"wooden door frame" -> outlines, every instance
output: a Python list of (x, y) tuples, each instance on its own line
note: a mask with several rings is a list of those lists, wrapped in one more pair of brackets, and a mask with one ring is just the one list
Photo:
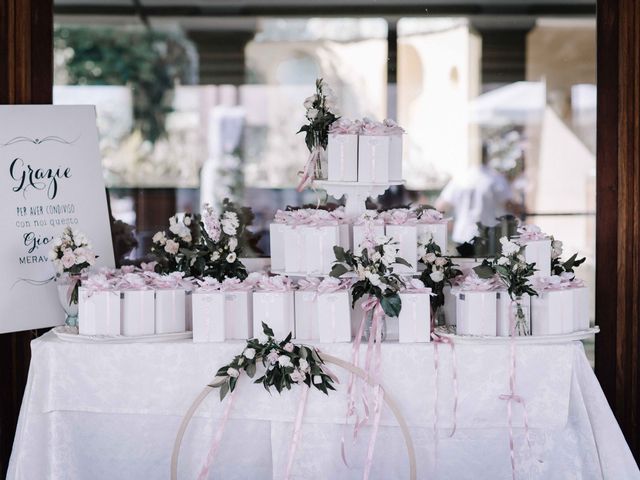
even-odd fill
[[(602, 331), (596, 338), (596, 374), (637, 460), (640, 454), (640, 434), (638, 427), (640, 408), (638, 389), (640, 382), (639, 346), (640, 340), (640, 228), (638, 220), (640, 211), (640, 7), (635, 0), (598, 0), (598, 67), (597, 195), (596, 234), (596, 319)], [(51, 103), (53, 77), (52, 0), (0, 0), (0, 104)], [(5, 473), (20, 404), (27, 376), (30, 355), (29, 342), (39, 332), (21, 332), (0, 335), (0, 477)]]
[[(0, 0), (0, 104), (48, 104), (52, 102), (53, 71), (53, 11), (52, 0)], [(45, 330), (0, 334), (0, 479), (5, 477), (14, 437), (15, 429), (27, 377), (30, 358), (30, 341)]]
[(637, 395), (640, 376), (639, 353), (640, 255), (640, 124), (640, 6), (636, 0), (599, 0), (598, 5), (597, 34), (598, 109), (597, 130), (596, 296), (596, 320), (602, 331), (596, 338), (596, 374), (637, 461), (640, 459), (640, 434), (638, 427), (640, 400)]

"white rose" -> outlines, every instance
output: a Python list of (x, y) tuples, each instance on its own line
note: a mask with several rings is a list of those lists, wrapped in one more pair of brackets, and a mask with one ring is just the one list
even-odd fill
[(245, 357), (250, 360), (255, 358), (256, 351), (252, 348), (246, 348), (243, 353), (244, 357)]
[(290, 377), (293, 382), (298, 383), (303, 383), (306, 378), (306, 374), (302, 372), (298, 369), (296, 369), (291, 373)]
[(447, 262), (447, 259), (443, 257), (437, 257), (435, 261), (435, 265), (440, 267), (444, 266)]
[(317, 95), (313, 94), (315, 95), (310, 96), (305, 99), (303, 104), (305, 109), (307, 109), (307, 110), (313, 107), (313, 103), (317, 100)]
[(236, 369), (231, 367), (229, 368), (228, 368), (226, 373), (231, 377), (236, 378), (239, 376), (239, 371)]
[(235, 236), (237, 232), (236, 227), (234, 226), (232, 221), (226, 218), (221, 221), (222, 229), (224, 233), (230, 236)]
[(444, 280), (444, 276), (443, 272), (439, 270), (434, 270), (430, 275), (431, 280), (435, 282), (436, 283), (442, 282)]
[(434, 252), (431, 252), (425, 255), (425, 260), (429, 263), (433, 263), (436, 261), (437, 257)]
[(164, 245), (166, 242), (166, 236), (164, 232), (160, 231), (155, 234), (152, 239), (153, 243), (158, 243), (156, 244)]
[(237, 238), (235, 237), (231, 237), (228, 242), (229, 249), (232, 253), (237, 248), (238, 242)]
[(237, 256), (235, 252), (232, 252), (227, 255), (226, 260), (229, 263), (234, 263), (236, 260)]
[(323, 381), (321, 376), (319, 375), (315, 375), (313, 378), (313, 383), (317, 385), (320, 384), (322, 384)]
[(220, 253), (218, 251), (214, 251), (212, 255), (211, 256), (211, 260), (215, 262), (216, 261), (220, 258)]
[(290, 357), (287, 355), (280, 355), (277, 360), (280, 366), (283, 367), (291, 367), (292, 363)]
[(497, 262), (498, 264), (499, 265), (503, 266), (509, 263), (509, 259), (508, 258), (503, 256), (504, 257), (500, 257)]
[(294, 346), (293, 344), (289, 342), (290, 343), (285, 344), (283, 348), (286, 351), (290, 353), (293, 352), (294, 348)]
[(311, 108), (307, 110), (307, 118), (310, 120), (314, 120), (317, 116), (319, 112), (318, 110), (314, 108)]
[(166, 241), (166, 244), (164, 248), (165, 251), (170, 254), (175, 255), (178, 253), (179, 249), (179, 243), (178, 243), (173, 240), (170, 239)]
[(371, 257), (371, 259), (373, 262), (377, 262), (380, 261), (382, 257), (380, 253), (376, 251), (376, 253), (375, 251)]
[(189, 216), (185, 216), (183, 222), (186, 226), (189, 226), (191, 223), (191, 217)]
[(500, 238), (500, 242), (502, 246), (502, 254), (506, 256), (510, 256), (519, 252), (520, 248), (521, 247), (517, 244), (508, 240), (507, 236)]
[(48, 255), (48, 258), (53, 261), (54, 259), (55, 261), (58, 257), (57, 251), (55, 250), (51, 250)]

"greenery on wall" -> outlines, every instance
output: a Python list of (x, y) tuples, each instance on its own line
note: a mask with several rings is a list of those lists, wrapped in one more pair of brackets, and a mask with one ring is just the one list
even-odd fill
[(165, 116), (170, 112), (173, 89), (176, 84), (185, 84), (196, 83), (196, 62), (193, 47), (185, 37), (178, 34), (145, 30), (117, 29), (112, 28), (58, 27), (54, 34), (54, 48), (62, 54), (65, 61), (67, 83), (73, 85), (128, 85), (132, 88), (134, 115), (134, 127), (139, 129), (145, 139), (154, 142), (165, 134)]

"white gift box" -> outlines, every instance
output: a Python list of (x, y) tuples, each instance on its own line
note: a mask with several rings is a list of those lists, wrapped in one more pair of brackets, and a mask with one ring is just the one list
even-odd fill
[(456, 294), (456, 326), (457, 334), (462, 335), (473, 335), (496, 336), (496, 315), (497, 303), (495, 291), (458, 291)]
[(270, 244), (271, 266), (271, 270), (285, 270), (285, 231), (290, 227), (285, 224), (277, 223), (270, 223)]
[(385, 227), (381, 224), (379, 225), (375, 224), (370, 226), (362, 224), (364, 225), (353, 225), (353, 242), (354, 252), (360, 253), (361, 249), (361, 245), (364, 240), (367, 233), (367, 229), (371, 229), (374, 238), (385, 235)]
[(253, 311), (252, 296), (252, 292), (248, 291), (221, 291), (225, 301), (225, 335), (226, 339), (239, 340), (244, 340), (253, 337), (253, 322), (252, 315)]
[(251, 292), (245, 291), (215, 291), (213, 292), (193, 293), (193, 341), (197, 343), (202, 342), (222, 342), (226, 340), (242, 340), (253, 337), (253, 333)]
[(296, 339), (305, 340), (319, 340), (319, 335), (317, 297), (317, 291), (296, 290), (294, 294), (295, 304), (295, 325)]
[(341, 181), (356, 182), (358, 179), (358, 134), (329, 134), (327, 154), (328, 156), (328, 181)]
[(443, 289), (444, 301), (443, 310), (444, 308), (445, 324), (448, 326), (456, 326), (456, 296), (452, 292), (451, 286), (445, 285)]
[(531, 297), (531, 334), (536, 336), (569, 333), (573, 332), (574, 326), (574, 317), (573, 308), (574, 304), (573, 293), (569, 290), (549, 290), (538, 292), (538, 296)]
[(525, 246), (525, 258), (527, 263), (535, 263), (535, 269), (534, 276), (547, 277), (551, 276), (551, 239), (543, 239), (539, 240), (530, 240), (523, 243)]
[(402, 174), (403, 145), (403, 134), (389, 135), (390, 142), (389, 165), (389, 179), (392, 181), (400, 181), (403, 179)]
[(402, 308), (399, 317), (399, 326), (398, 339), (400, 343), (423, 343), (430, 342), (431, 338), (430, 290), (429, 288), (429, 292), (408, 292), (400, 293)]
[(582, 287), (573, 287), (569, 289), (573, 297), (573, 308), (574, 320), (573, 327), (574, 331), (582, 331), (590, 328), (590, 323), (589, 304), (590, 300), (588, 287), (584, 286)]
[[(304, 243), (305, 239), (304, 235), (306, 227), (300, 226), (293, 227), (289, 225), (284, 231), (284, 253), (285, 271), (290, 272), (305, 272), (305, 258)], [(272, 270), (275, 270), (275, 268), (272, 263)]]
[(155, 333), (159, 334), (183, 332), (186, 331), (186, 297), (184, 289), (159, 289), (155, 291)]
[(447, 223), (421, 223), (417, 225), (418, 233), (418, 239), (422, 240), (424, 238), (429, 234), (433, 240), (433, 242), (439, 246), (443, 255), (447, 253)]
[(416, 225), (386, 225), (386, 235), (392, 238), (398, 249), (397, 256), (403, 258), (412, 266), (410, 267), (398, 264), (393, 266), (395, 273), (411, 273), (417, 271), (417, 247), (418, 231)]
[(389, 180), (389, 172), (390, 136), (382, 135), (360, 135), (358, 145), (358, 181), (368, 183), (387, 183)]
[(214, 342), (221, 342), (225, 341), (225, 302), (224, 295), (220, 292), (194, 292), (192, 296), (193, 334), (193, 342), (197, 343)]
[(350, 296), (348, 290), (342, 290), (334, 292), (318, 294), (317, 308), (319, 335), (319, 342), (324, 343), (350, 342), (352, 338), (351, 331), (351, 315)]
[[(510, 321), (510, 317), (512, 310), (512, 300), (507, 290), (501, 290), (496, 293), (497, 301), (497, 336), (510, 336), (510, 330), (511, 326)], [(522, 297), (522, 302), (524, 306), (525, 315), (530, 312), (531, 302), (529, 295), (525, 294)]]
[(303, 270), (291, 270), (287, 269), (287, 271), (302, 272), (309, 274), (329, 274), (333, 264), (336, 260), (333, 248), (335, 246), (341, 246), (347, 250), (349, 247), (349, 231), (350, 229), (348, 224), (339, 224), (341, 225), (316, 226), (303, 227), (304, 249), (305, 253)]
[(152, 290), (123, 290), (122, 307), (121, 330), (123, 336), (132, 336), (151, 335), (155, 333), (155, 292)]
[(256, 291), (253, 295), (253, 316), (254, 336), (262, 341), (267, 340), (263, 332), (262, 323), (266, 324), (274, 331), (274, 337), (278, 340), (283, 340), (290, 332), (295, 339), (294, 302), (294, 291), (281, 292), (277, 291)]
[(78, 322), (79, 334), (84, 335), (107, 335), (111, 336), (120, 335), (121, 331), (120, 319), (121, 315), (121, 305), (120, 292), (109, 290), (90, 293), (85, 287), (79, 287), (79, 305)]

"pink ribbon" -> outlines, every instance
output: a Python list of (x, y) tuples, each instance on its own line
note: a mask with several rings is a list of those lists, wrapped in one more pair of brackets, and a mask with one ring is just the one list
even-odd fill
[(220, 446), (225, 427), (229, 418), (235, 394), (235, 390), (229, 393), (229, 394), (222, 418), (219, 425), (210, 448), (204, 464), (202, 467), (197, 480), (205, 480), (208, 476), (211, 466)]
[(531, 447), (529, 433), (528, 419), (526, 405), (524, 398), (517, 394), (515, 390), (516, 380), (516, 354), (515, 331), (516, 325), (514, 308), (517, 302), (512, 301), (510, 311), (510, 373), (509, 382), (510, 392), (499, 396), (500, 400), (507, 400), (507, 414), (509, 429), (509, 435), (510, 457), (512, 473), (512, 479), (516, 480), (516, 466), (513, 427), (512, 408), (512, 402), (521, 403), (523, 410), (523, 416), (525, 432), (525, 438), (530, 449)]
[(303, 170), (299, 174), (301, 177), (300, 181), (297, 187), (297, 191), (300, 192), (309, 187), (315, 178), (315, 165), (320, 161), (322, 153), (324, 150), (322, 146), (315, 146), (312, 150), (305, 165)]
[(287, 465), (284, 479), (289, 480), (291, 475), (295, 453), (299, 442), (302, 423), (305, 408), (307, 401), (309, 391), (309, 387), (305, 384), (301, 384), (302, 390), (298, 406), (292, 437), (289, 448)]
[(391, 211), (383, 212), (382, 216), (385, 222), (390, 225), (415, 225), (418, 223), (418, 219), (415, 215), (415, 213), (407, 209), (396, 209)]
[(298, 283), (298, 290), (301, 291), (317, 291), (320, 280), (312, 277), (313, 278), (301, 279)]
[(394, 120), (390, 119), (385, 119), (383, 120), (383, 124), (385, 127), (385, 131), (390, 135), (401, 135), (405, 133), (405, 130), (397, 124)]
[[(374, 410), (374, 421), (372, 433), (369, 443), (367, 458), (363, 479), (367, 480), (369, 478), (382, 407), (383, 394), (379, 384), (380, 380), (381, 358), (382, 324), (385, 315), (379, 299), (371, 296), (362, 303), (363, 317), (359, 327), (352, 352), (352, 362), (356, 367), (358, 366), (360, 342), (364, 329), (368, 312), (373, 311), (372, 320), (367, 349), (364, 369), (369, 380), (375, 381), (374, 393), (375, 397)], [(365, 415), (361, 421), (355, 407), (355, 396), (354, 387), (355, 375), (351, 373), (347, 391), (348, 400), (346, 421), (355, 414), (355, 423), (353, 437), (354, 443), (361, 427), (368, 422), (369, 414), (368, 388), (363, 389), (362, 401)], [(344, 435), (341, 440), (341, 450), (343, 462), (347, 465)]]

